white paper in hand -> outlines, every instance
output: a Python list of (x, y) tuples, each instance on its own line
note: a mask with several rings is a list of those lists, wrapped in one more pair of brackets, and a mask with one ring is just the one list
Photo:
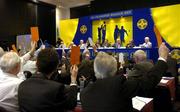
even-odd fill
[(124, 62), (124, 54), (123, 53), (119, 53), (119, 62), (123, 64)]
[(94, 45), (93, 41), (91, 37), (88, 38), (88, 39), (91, 46), (95, 46)]

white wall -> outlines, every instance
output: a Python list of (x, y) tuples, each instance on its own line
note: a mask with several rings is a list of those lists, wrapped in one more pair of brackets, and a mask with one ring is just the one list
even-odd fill
[[(58, 33), (60, 33), (59, 30), (60, 24), (60, 20), (69, 19), (70, 19), (70, 8), (58, 7), (56, 9), (56, 40), (59, 36), (60, 37)], [(58, 31), (57, 32), (57, 30), (58, 30)]]
[(56, 5), (58, 4), (58, 0), (38, 0), (40, 1), (51, 4)]

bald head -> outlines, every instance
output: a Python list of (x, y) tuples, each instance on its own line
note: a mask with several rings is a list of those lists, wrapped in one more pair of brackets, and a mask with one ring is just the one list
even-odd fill
[(142, 50), (137, 50), (134, 54), (134, 59), (136, 63), (142, 62), (146, 60), (147, 56), (145, 52)]
[(144, 38), (145, 42), (146, 43), (150, 41), (149, 37), (146, 37)]

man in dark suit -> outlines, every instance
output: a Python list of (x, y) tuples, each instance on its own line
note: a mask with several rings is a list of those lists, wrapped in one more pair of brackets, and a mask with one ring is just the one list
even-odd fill
[(145, 52), (142, 50), (138, 50), (134, 53), (133, 58), (135, 62), (135, 64), (131, 71), (128, 72), (127, 75), (128, 73), (128, 78), (137, 78), (141, 77), (149, 71), (153, 66), (152, 62), (151, 62), (147, 60), (147, 56)]
[(101, 52), (99, 52), (94, 62), (94, 67), (95, 75), (97, 79), (94, 83), (90, 84), (82, 91), (80, 96), (82, 104), (83, 109), (87, 112), (132, 112), (133, 108), (132, 107), (132, 100), (131, 102), (132, 97), (133, 97), (137, 95), (141, 95), (145, 94), (148, 90), (152, 88), (158, 84), (161, 78), (162, 74), (166, 71), (167, 67), (166, 62), (167, 56), (169, 51), (163, 42), (159, 49), (159, 56), (160, 56), (159, 60), (155, 66), (145, 75), (143, 75), (143, 77), (139, 79), (126, 80), (126, 77), (122, 76), (114, 76), (117, 70), (117, 61), (111, 56), (105, 53)]
[(73, 109), (76, 106), (77, 90), (76, 80), (78, 69), (75, 65), (71, 67), (71, 83), (68, 89), (62, 84), (51, 80), (49, 80), (51, 76), (57, 68), (59, 61), (57, 60), (59, 60), (57, 52), (53, 49), (48, 48), (43, 50), (38, 54), (36, 65), (37, 67), (37, 73), (32, 77), (26, 80), (20, 84), (18, 92), (18, 98), (20, 109), (21, 112), (62, 112), (69, 109)]

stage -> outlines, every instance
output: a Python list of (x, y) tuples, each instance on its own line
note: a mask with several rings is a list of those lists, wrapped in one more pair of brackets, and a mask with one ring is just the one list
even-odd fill
[[(158, 58), (158, 48), (124, 48), (126, 47), (118, 48), (120, 49), (109, 47), (111, 48), (101, 48), (97, 49), (98, 52), (101, 51), (115, 54), (122, 53), (129, 59), (131, 59), (133, 54), (135, 51), (140, 49), (145, 51), (147, 54), (147, 59), (154, 60), (152, 61), (156, 62)], [(91, 59), (94, 59), (95, 55), (93, 49), (94, 48), (88, 48), (89, 52), (90, 50), (90, 55)], [(60, 57), (62, 57), (62, 50), (64, 49), (60, 48), (56, 48), (57, 51)], [(67, 54), (70, 49), (69, 48), (65, 48), (64, 50)], [(84, 51), (84, 49), (81, 49), (81, 53), (85, 52)]]

